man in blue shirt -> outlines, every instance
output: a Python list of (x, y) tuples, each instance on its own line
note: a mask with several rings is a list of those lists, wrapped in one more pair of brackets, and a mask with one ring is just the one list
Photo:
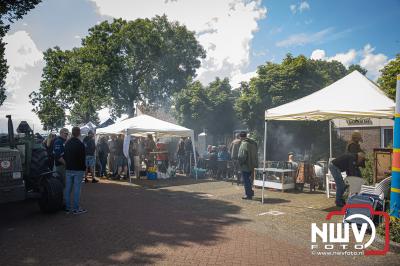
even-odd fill
[(54, 142), (53, 150), (53, 154), (55, 162), (56, 172), (61, 176), (64, 183), (63, 185), (65, 186), (65, 166), (64, 153), (65, 149), (64, 146), (69, 134), (68, 129), (64, 128), (63, 127), (60, 131), (59, 136), (57, 136)]

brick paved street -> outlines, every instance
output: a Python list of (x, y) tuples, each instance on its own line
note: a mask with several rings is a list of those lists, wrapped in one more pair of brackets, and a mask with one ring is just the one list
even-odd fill
[[(79, 216), (68, 215), (61, 212), (54, 215), (41, 215), (34, 202), (0, 205), (1, 216), (0, 227), (0, 265), (109, 265), (124, 264), (199, 265), (399, 265), (400, 255), (394, 254), (378, 257), (333, 257), (312, 256), (309, 248), (310, 242), (310, 221), (322, 221), (333, 203), (333, 199), (327, 199), (323, 194), (267, 192), (268, 200), (263, 206), (257, 201), (241, 201), (242, 187), (226, 182), (203, 181), (199, 182), (182, 178), (177, 180), (155, 181), (144, 181), (134, 185), (104, 181), (99, 184), (84, 184), (82, 205), (90, 211), (86, 214)], [(256, 196), (260, 196), (260, 190), (256, 190)], [(276, 215), (266, 214), (273, 210)]]

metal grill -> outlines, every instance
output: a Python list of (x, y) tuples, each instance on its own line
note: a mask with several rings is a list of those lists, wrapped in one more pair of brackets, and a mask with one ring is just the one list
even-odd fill
[[(21, 163), (20, 154), (18, 150), (4, 149), (0, 149), (0, 186), (4, 187), (6, 186), (10, 186), (19, 185), (23, 183), (23, 179), (22, 178), (14, 179), (13, 177), (13, 173), (16, 172), (20, 172), (22, 176), (22, 168)], [(6, 168), (2, 167), (1, 163), (2, 164), (6, 164), (4, 163), (10, 164), (10, 167)]]

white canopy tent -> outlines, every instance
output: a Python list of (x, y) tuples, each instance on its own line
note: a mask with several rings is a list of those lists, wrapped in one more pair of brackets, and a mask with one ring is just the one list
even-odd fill
[(329, 120), (330, 144), (330, 157), (332, 157), (332, 145), (331, 120), (335, 118), (344, 118), (351, 119), (364, 117), (373, 118), (393, 118), (395, 105), (394, 101), (389, 98), (378, 88), (376, 84), (357, 71), (356, 70), (330, 85), (320, 90), (302, 98), (274, 108), (266, 110), (265, 115), (264, 152), (264, 169), (265, 167), (267, 132), (267, 120), (294, 121), (324, 121)]
[[(191, 137), (194, 156), (196, 153), (195, 151), (194, 136), (194, 131), (190, 129), (171, 123), (146, 115), (140, 115), (135, 117), (123, 120), (107, 127), (97, 129), (96, 134), (100, 135), (103, 134), (123, 134), (126, 136), (145, 136), (148, 134), (155, 134), (159, 137)], [(196, 156), (194, 157), (195, 164), (197, 168), (197, 160)]]

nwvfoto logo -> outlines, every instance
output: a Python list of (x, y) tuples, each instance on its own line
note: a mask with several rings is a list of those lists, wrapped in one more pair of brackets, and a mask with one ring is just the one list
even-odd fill
[[(339, 211), (332, 211), (326, 216), (326, 220), (331, 220), (333, 216), (344, 216), (347, 209), (356, 208), (358, 209), (365, 208), (369, 210), (374, 217), (376, 215), (384, 217), (385, 229), (385, 245), (383, 250), (366, 250), (374, 241), (376, 237), (376, 229), (375, 225), (371, 219), (365, 215), (361, 214), (355, 214), (351, 215), (344, 220), (343, 223), (336, 223), (330, 222), (322, 223), (322, 227), (318, 227), (316, 223), (311, 223), (311, 243), (312, 241), (311, 250), (320, 250), (327, 251), (336, 249), (340, 249), (342, 251), (346, 251), (349, 249), (353, 249), (360, 252), (363, 251), (364, 255), (385, 255), (389, 250), (389, 216), (386, 212), (378, 211), (374, 211), (370, 205), (364, 204), (350, 204), (345, 206)], [(350, 231), (351, 231), (356, 243), (354, 244), (350, 244)], [(365, 241), (368, 237), (366, 233), (369, 228), (371, 233), (368, 241)], [(317, 245), (317, 238), (321, 239), (322, 245)], [(352, 221), (357, 220), (357, 223)]]

